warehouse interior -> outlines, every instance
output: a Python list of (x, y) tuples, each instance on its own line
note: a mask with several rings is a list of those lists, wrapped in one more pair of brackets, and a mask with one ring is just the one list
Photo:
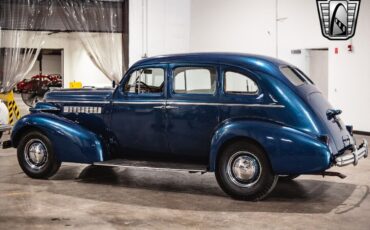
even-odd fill
[[(239, 0), (103, 0), (72, 1), (52, 0), (15, 1), (5, 0), (0, 3), (0, 58), (13, 53), (13, 64), (0, 60), (0, 84), (1, 94), (15, 88), (14, 96), (22, 117), (30, 112), (22, 96), (17, 83), (38, 75), (60, 75), (60, 85), (51, 87), (68, 88), (79, 87), (86, 88), (112, 88), (112, 82), (119, 83), (127, 70), (137, 61), (158, 55), (206, 52), (230, 52), (256, 54), (273, 57), (295, 65), (314, 81), (316, 85), (333, 106), (342, 110), (341, 117), (345, 123), (353, 125), (356, 140), (364, 138), (370, 141), (370, 120), (366, 117), (370, 109), (370, 64), (370, 1), (361, 0), (355, 36), (347, 40), (335, 41), (328, 39), (322, 35), (316, 0), (267, 0), (263, 1)], [(218, 187), (213, 175), (208, 173), (204, 175), (196, 174), (99, 167), (79, 164), (63, 164), (59, 173), (49, 180), (32, 180), (26, 177), (18, 166), (15, 149), (0, 149), (0, 229), (19, 228), (59, 229), (71, 227), (85, 229), (137, 229), (201, 229), (220, 228), (243, 229), (247, 228), (262, 229), (349, 229), (369, 229), (368, 219), (370, 208), (369, 187), (370, 162), (366, 158), (355, 167), (332, 168), (347, 176), (345, 180), (335, 177), (324, 177), (320, 175), (304, 175), (293, 181), (280, 181), (270, 197), (260, 202), (247, 202), (230, 199)], [(43, 97), (39, 96), (30, 103), (41, 101)], [(77, 18), (77, 24), (68, 18)], [(9, 131), (3, 135), (9, 137)]]

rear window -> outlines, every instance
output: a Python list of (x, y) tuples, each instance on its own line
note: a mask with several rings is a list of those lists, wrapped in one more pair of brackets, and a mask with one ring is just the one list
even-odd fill
[(290, 67), (283, 67), (282, 66), (281, 71), (286, 78), (293, 84), (296, 86), (298, 86), (306, 83), (309, 82), (298, 70)]

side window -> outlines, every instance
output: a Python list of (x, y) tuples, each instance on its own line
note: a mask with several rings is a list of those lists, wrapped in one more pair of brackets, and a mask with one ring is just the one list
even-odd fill
[(212, 68), (198, 67), (180, 67), (174, 69), (173, 85), (173, 89), (175, 93), (186, 94), (214, 94), (216, 90), (216, 79), (217, 75), (216, 73), (216, 69)]
[(165, 77), (164, 74), (164, 70), (160, 68), (147, 68), (143, 69), (140, 69), (133, 72), (129, 77), (129, 79), (124, 88), (124, 91), (128, 93), (141, 94), (162, 93), (164, 89), (164, 81)]
[(252, 79), (247, 76), (246, 75), (231, 71), (227, 71), (225, 72), (224, 81), (224, 87), (225, 93), (234, 94), (255, 94), (259, 91), (257, 84)]

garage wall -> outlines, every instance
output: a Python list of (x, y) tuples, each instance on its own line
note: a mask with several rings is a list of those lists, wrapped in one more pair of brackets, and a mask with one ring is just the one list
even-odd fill
[[(262, 54), (276, 57), (276, 42), (278, 46), (278, 57), (298, 66), (308, 73), (309, 69), (308, 60), (308, 52), (303, 49), (301, 55), (292, 55), (290, 50), (297, 49), (329, 48), (329, 77), (328, 81), (329, 87), (329, 100), (334, 106), (344, 111), (342, 116), (346, 123), (353, 124), (355, 129), (370, 132), (370, 120), (365, 117), (370, 111), (368, 104), (370, 100), (370, 93), (368, 89), (370, 84), (370, 1), (361, 1), (360, 13), (355, 37), (349, 41), (330, 41), (322, 36), (315, 0), (278, 0), (278, 40), (275, 36), (275, 24), (276, 0), (263, 1), (243, 0), (191, 0), (191, 17), (190, 50), (194, 52), (201, 51), (231, 51)], [(352, 44), (355, 52), (349, 53), (346, 48), (348, 44)], [(334, 53), (335, 47), (339, 48), (339, 54)]]
[[(57, 55), (43, 55), (42, 66), (43, 64), (43, 71), (42, 69), (43, 74), (47, 75), (48, 74), (61, 74), (62, 76), (62, 72), (61, 67), (62, 67), (61, 56)], [(26, 78), (30, 78), (35, 75), (38, 75), (40, 71), (39, 70), (39, 61), (36, 61), (32, 69), (28, 74)]]
[(57, 55), (43, 55), (43, 61), (42, 59), (43, 65), (43, 73), (48, 74), (62, 74), (61, 68), (62, 68), (61, 56)]
[(130, 36), (129, 41), (129, 61), (130, 65), (141, 59), (144, 56), (152, 56), (164, 54), (189, 52), (190, 38), (191, 4), (191, 0), (130, 0), (129, 5), (129, 9), (130, 13), (129, 18), (129, 31)]
[(248, 0), (192, 0), (191, 5), (191, 21), (190, 44), (190, 50), (194, 52), (203, 51), (226, 51), (263, 54), (267, 55), (271, 55), (275, 53), (275, 25), (274, 21), (275, 15), (275, 0), (266, 0), (262, 1)]

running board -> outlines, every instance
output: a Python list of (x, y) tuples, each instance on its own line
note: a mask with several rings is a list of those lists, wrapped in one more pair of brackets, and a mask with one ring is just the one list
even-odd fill
[(129, 168), (134, 168), (145, 169), (161, 171), (186, 171), (192, 173), (200, 172), (202, 174), (207, 172), (207, 169), (205, 165), (188, 164), (178, 163), (167, 162), (147, 161), (128, 160), (126, 159), (116, 159), (112, 160), (93, 163), (93, 165), (100, 166), (116, 167)]

